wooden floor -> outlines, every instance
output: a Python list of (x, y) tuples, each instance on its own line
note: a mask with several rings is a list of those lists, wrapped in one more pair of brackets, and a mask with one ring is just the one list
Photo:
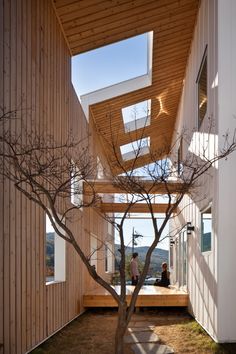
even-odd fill
[[(188, 306), (188, 295), (186, 292), (172, 288), (166, 288), (149, 285), (142, 287), (138, 296), (136, 306), (138, 307), (142, 306), (147, 307), (151, 307), (155, 306), (162, 307), (168, 306), (183, 307)], [(97, 288), (96, 290), (86, 293), (83, 297), (83, 303), (84, 307), (116, 307), (117, 304), (108, 291), (102, 288)], [(127, 286), (127, 300), (129, 303), (134, 286)], [(118, 294), (120, 290), (120, 286), (114, 286)]]

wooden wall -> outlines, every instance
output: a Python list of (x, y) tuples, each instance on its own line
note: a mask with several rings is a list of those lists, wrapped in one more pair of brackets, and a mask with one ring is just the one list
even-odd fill
[[(95, 286), (90, 282), (83, 266), (72, 248), (67, 244), (66, 282), (45, 285), (45, 216), (41, 210), (18, 193), (14, 187), (5, 179), (0, 185), (0, 353), (8, 354), (25, 353), (83, 311), (81, 300), (86, 286)], [(37, 124), (40, 128), (41, 132), (45, 131), (53, 133), (56, 138), (60, 140), (66, 135), (69, 129), (73, 128), (78, 137), (82, 137), (88, 129), (86, 120), (71, 83), (71, 61), (69, 52), (50, 1), (46, 0), (1, 0), (0, 7), (0, 104), (7, 111), (16, 109), (18, 118), (24, 121), (28, 128)], [(81, 212), (81, 217), (72, 228), (83, 247), (89, 251), (89, 239), (87, 234), (91, 229), (91, 224), (96, 230), (97, 236), (102, 237), (107, 233), (107, 225), (93, 210)], [(19, 128), (17, 119), (10, 125), (13, 131)], [(102, 261), (99, 266), (100, 272), (104, 272), (104, 265)], [(101, 149), (96, 145), (96, 149), (101, 156)]]

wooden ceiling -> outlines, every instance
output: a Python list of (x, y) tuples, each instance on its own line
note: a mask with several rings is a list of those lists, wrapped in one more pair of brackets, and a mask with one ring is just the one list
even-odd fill
[[(153, 30), (153, 52), (152, 85), (90, 106), (90, 116), (94, 119), (95, 125), (100, 136), (110, 165), (114, 172), (121, 172), (121, 168), (116, 164), (116, 159), (112, 146), (115, 142), (116, 153), (123, 166), (128, 170), (132, 165), (132, 161), (123, 161), (120, 152), (120, 146), (138, 139), (142, 136), (149, 136), (151, 143), (151, 154), (139, 157), (134, 167), (139, 167), (152, 161), (151, 155), (160, 150), (163, 157), (170, 146), (179, 102), (180, 98), (187, 61), (199, 4), (199, 0), (72, 0), (53, 0), (57, 15), (72, 55), (74, 55)], [(130, 133), (125, 133), (121, 110), (124, 107), (138, 103), (151, 98), (151, 125), (144, 130), (140, 129)]]

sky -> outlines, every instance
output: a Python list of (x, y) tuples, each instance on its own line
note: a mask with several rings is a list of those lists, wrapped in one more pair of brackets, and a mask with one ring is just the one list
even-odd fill
[(116, 83), (124, 81), (147, 73), (147, 34), (143, 34), (120, 42), (93, 50), (73, 57), (72, 60), (72, 82), (78, 96), (80, 95), (100, 89)]
[(46, 233), (53, 233), (54, 231), (54, 229), (48, 216), (47, 214), (46, 217)]
[(144, 118), (145, 117), (150, 114), (151, 106), (151, 100), (147, 100), (137, 103), (137, 104), (125, 107), (122, 110), (122, 114), (124, 123), (127, 123), (136, 119)]
[[(137, 239), (137, 247), (146, 246), (150, 246), (153, 241), (154, 236), (153, 238), (154, 233), (153, 231), (152, 222), (150, 218), (149, 219), (145, 218), (147, 219), (127, 219), (124, 226), (125, 242), (126, 246), (132, 246), (132, 239), (133, 227), (135, 232), (135, 233), (144, 236)], [(159, 248), (165, 249), (169, 249), (169, 240), (170, 239), (166, 238), (162, 240), (164, 241), (159, 242), (158, 247)], [(161, 238), (162, 238), (167, 235), (169, 231), (169, 227), (167, 226), (164, 230), (162, 235)], [(120, 243), (119, 241), (119, 237), (117, 234), (115, 238), (115, 243)], [(158, 226), (160, 226), (162, 219), (158, 220)]]
[[(147, 42), (147, 33), (110, 45), (93, 50), (89, 52), (78, 55), (72, 58), (72, 82), (78, 96), (133, 78), (147, 73), (147, 53), (148, 49)], [(151, 219), (128, 219), (125, 223), (125, 241), (126, 245), (131, 244), (133, 226), (137, 233), (142, 234), (144, 237), (138, 239), (138, 246), (144, 246), (152, 244), (153, 234), (151, 223)], [(150, 102), (146, 101), (135, 107), (137, 119), (145, 116), (144, 111), (150, 113)], [(124, 118), (126, 122), (133, 120), (134, 113), (132, 105), (124, 111)], [(165, 239), (164, 241), (158, 244), (158, 248), (169, 249), (169, 240)], [(168, 226), (164, 231), (163, 237), (168, 233)], [(117, 239), (116, 237), (116, 243), (119, 243)]]

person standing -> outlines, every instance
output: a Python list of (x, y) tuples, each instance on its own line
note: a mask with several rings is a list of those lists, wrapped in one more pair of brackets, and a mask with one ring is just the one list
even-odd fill
[(132, 256), (131, 262), (130, 263), (131, 277), (132, 281), (132, 285), (137, 285), (139, 277), (138, 262), (138, 253), (136, 252), (134, 252)]

